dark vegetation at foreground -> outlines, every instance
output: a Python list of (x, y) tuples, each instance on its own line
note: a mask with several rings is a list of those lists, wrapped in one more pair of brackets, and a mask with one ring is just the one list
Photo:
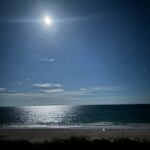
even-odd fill
[(39, 150), (58, 149), (73, 150), (82, 149), (89, 150), (87, 149), (105, 150), (110, 149), (125, 150), (129, 149), (134, 150), (140, 149), (143, 150), (147, 149), (150, 150), (150, 142), (146, 141), (134, 141), (126, 139), (121, 139), (113, 141), (103, 140), (99, 140), (89, 141), (84, 138), (70, 138), (72, 139), (64, 140), (53, 140), (52, 142), (36, 143), (31, 143), (27, 141), (23, 141), (19, 140), (20, 141), (15, 141), (1, 140), (0, 142), (0, 146), (1, 150), (10, 149), (24, 149), (29, 150), (27, 149)]

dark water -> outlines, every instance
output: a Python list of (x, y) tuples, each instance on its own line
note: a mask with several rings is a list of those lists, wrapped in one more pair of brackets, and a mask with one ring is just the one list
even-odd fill
[(90, 105), (88, 106), (42, 106), (20, 107), (0, 107), (0, 127), (3, 128), (58, 128), (81, 127), (83, 128), (88, 127), (88, 128), (92, 127), (119, 128), (150, 128), (150, 105)]

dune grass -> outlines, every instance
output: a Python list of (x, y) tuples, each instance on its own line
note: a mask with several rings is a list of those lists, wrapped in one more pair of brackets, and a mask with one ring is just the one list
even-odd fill
[(106, 140), (96, 140), (90, 141), (84, 138), (76, 138), (72, 137), (72, 138), (66, 140), (54, 139), (52, 142), (46, 141), (42, 143), (38, 142), (33, 142), (33, 143), (26, 141), (21, 140), (17, 141), (3, 140), (0, 141), (0, 148), (3, 149), (27, 149), (25, 150), (32, 149), (42, 150), (53, 149), (65, 149), (69, 150), (80, 149), (94, 149), (98, 150), (113, 149), (121, 150), (128, 149), (133, 149), (137, 150), (139, 149), (143, 150), (146, 149), (150, 149), (150, 142), (146, 141), (135, 141), (127, 139), (120, 139), (112, 141)]

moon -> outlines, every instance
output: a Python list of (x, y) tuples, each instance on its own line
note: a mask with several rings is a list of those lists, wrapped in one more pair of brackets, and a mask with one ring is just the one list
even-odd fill
[(53, 23), (52, 19), (47, 16), (46, 16), (43, 21), (44, 21), (45, 24), (49, 26), (50, 25)]

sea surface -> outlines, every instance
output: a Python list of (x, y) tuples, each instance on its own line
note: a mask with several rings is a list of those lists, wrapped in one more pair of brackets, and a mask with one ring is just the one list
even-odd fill
[(0, 107), (0, 128), (135, 128), (140, 129), (138, 128), (150, 129), (150, 105), (87, 105), (83, 106), (37, 106), (15, 107)]

